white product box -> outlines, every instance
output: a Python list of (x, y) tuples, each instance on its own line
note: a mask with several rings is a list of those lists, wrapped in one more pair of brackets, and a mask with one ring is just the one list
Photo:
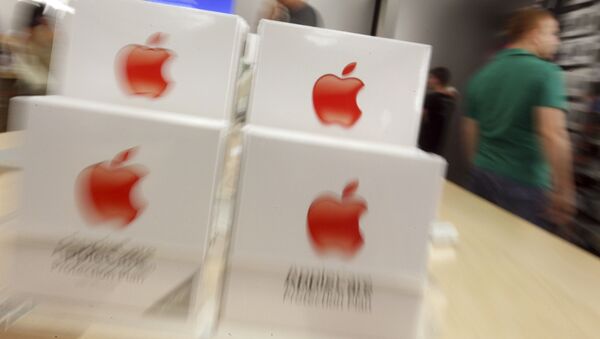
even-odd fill
[(445, 163), (441, 158), (413, 149), (336, 139), (248, 125), (244, 132), (244, 153), (232, 244), (228, 282), (225, 294), (224, 321), (280, 325), (310, 330), (349, 335), (359, 338), (414, 338), (426, 275), (428, 233), (434, 217), (443, 182)]
[(258, 31), (260, 43), (248, 121), (252, 124), (314, 133), (323, 135), (387, 143), (415, 147), (420, 123), (431, 50), (429, 46), (388, 39), (270, 21), (262, 21)]
[(20, 235), (15, 268), (14, 287), (19, 291), (39, 295), (128, 307), (144, 310), (175, 289), (200, 269), (205, 252), (216, 180), (222, 160), (225, 123), (210, 119), (203, 119), (56, 97), (34, 97), (12, 101), (15, 109), (28, 117), (24, 155), (24, 189), (19, 229)]
[(57, 77), (57, 94), (84, 99), (139, 107), (217, 119), (228, 119), (233, 111), (234, 93), (239, 64), (248, 27), (242, 19), (236, 16), (137, 0), (79, 0), (74, 2), (74, 14), (67, 14), (59, 26), (57, 43), (55, 49), (53, 67)]

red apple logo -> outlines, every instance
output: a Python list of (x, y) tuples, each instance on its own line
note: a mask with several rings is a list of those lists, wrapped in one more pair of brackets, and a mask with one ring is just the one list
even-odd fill
[(124, 151), (115, 156), (112, 161), (97, 163), (86, 168), (79, 174), (76, 184), (76, 199), (83, 217), (91, 224), (97, 224), (109, 222), (113, 222), (120, 228), (125, 228), (137, 218), (145, 206), (132, 191), (141, 179), (146, 175), (147, 171), (143, 166), (137, 165), (124, 166), (123, 164), (132, 156), (136, 149), (132, 148)]
[[(356, 100), (359, 91), (364, 87), (364, 83), (358, 78), (340, 78), (333, 74), (327, 74), (320, 77), (316, 82), (313, 88), (313, 103), (315, 112), (319, 120), (324, 124), (337, 124), (343, 127), (348, 128), (352, 127), (360, 118), (362, 114)], [(342, 76), (348, 76), (353, 72), (357, 64), (354, 62), (347, 65), (342, 72)]]
[(323, 254), (330, 251), (337, 252), (346, 257), (353, 257), (362, 247), (364, 242), (360, 229), (359, 220), (361, 216), (367, 209), (367, 204), (362, 198), (354, 196), (359, 184), (356, 180), (347, 184), (343, 191), (341, 201), (336, 195), (328, 193), (322, 195), (315, 199), (309, 208), (307, 215), (307, 222), (308, 234), (313, 246), (318, 253)]
[[(163, 48), (153, 48), (141, 45), (132, 44), (121, 49), (117, 57), (117, 75), (125, 91), (131, 95), (135, 95), (146, 96), (152, 98), (160, 98), (170, 86), (170, 82), (163, 76), (163, 70), (164, 64), (175, 54), (171, 51)], [(151, 46), (157, 46), (161, 44), (165, 37), (163, 33), (156, 33), (149, 37), (147, 44)]]

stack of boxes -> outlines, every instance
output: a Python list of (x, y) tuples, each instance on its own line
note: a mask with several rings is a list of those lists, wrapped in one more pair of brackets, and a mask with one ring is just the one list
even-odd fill
[[(415, 338), (427, 275), (427, 241), (443, 182), (445, 161), (415, 149), (430, 55), (428, 46), (302, 26), (265, 21), (259, 27), (257, 56), (246, 125), (242, 130), (242, 160), (231, 243), (222, 312), (224, 322), (296, 328), (313, 333), (335, 334), (359, 338)], [(248, 26), (238, 17), (131, 0), (78, 1), (75, 13), (62, 22), (55, 55), (58, 96), (15, 100), (15, 106), (29, 118), (25, 153), (25, 186), (14, 279), (15, 289), (21, 293), (144, 313), (193, 277), (201, 268), (211, 230), (216, 187), (223, 170), (225, 138), (236, 103), (236, 82)]]
[(430, 53), (429, 46), (273, 22), (262, 22), (259, 28), (259, 49), (247, 123), (243, 130), (243, 154), (224, 307), (224, 322), (285, 326), (317, 333), (327, 333), (359, 338), (415, 338), (427, 275), (427, 247), (429, 226), (433, 219), (443, 180), (445, 161), (421, 152), (415, 148)]
[(77, 1), (73, 16), (69, 15), (59, 24), (53, 71), (58, 80), (55, 87), (56, 96), (16, 99), (15, 111), (28, 117), (25, 152), (25, 185), (14, 283), (17, 291), (81, 302), (121, 309), (143, 314), (194, 276), (202, 266), (209, 238), (216, 187), (224, 159), (224, 142), (234, 108), (236, 82), (247, 31), (246, 22), (236, 16), (131, 0)]

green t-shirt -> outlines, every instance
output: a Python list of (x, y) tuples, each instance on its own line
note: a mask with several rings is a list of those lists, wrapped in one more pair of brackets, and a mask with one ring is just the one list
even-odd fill
[(539, 187), (551, 188), (550, 172), (537, 132), (534, 111), (534, 107), (549, 107), (567, 110), (567, 104), (561, 69), (557, 65), (541, 59), (522, 49), (507, 49), (498, 53), (494, 60), (477, 73), (469, 84), (467, 95), (467, 115), (477, 121), (479, 126), (479, 143), (475, 159), (475, 166), (512, 178), (517, 181)]

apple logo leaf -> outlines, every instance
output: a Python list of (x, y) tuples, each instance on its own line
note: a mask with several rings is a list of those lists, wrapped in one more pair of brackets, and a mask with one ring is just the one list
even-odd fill
[(131, 148), (126, 150), (119, 153), (114, 157), (113, 158), (111, 162), (111, 167), (115, 167), (120, 165), (125, 162), (137, 151), (137, 147), (133, 147)]
[(359, 185), (359, 181), (357, 180), (353, 180), (346, 185), (342, 193), (342, 198), (348, 198), (354, 195), (357, 190)]
[(158, 32), (153, 34), (147, 39), (147, 44), (156, 46), (162, 44), (165, 38), (165, 34), (161, 33), (162, 32)]
[(345, 76), (346, 76), (352, 73), (356, 67), (357, 65), (357, 63), (355, 62), (353, 62), (349, 64), (343, 69), (342, 75)]

